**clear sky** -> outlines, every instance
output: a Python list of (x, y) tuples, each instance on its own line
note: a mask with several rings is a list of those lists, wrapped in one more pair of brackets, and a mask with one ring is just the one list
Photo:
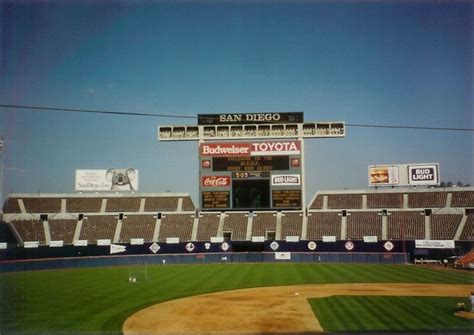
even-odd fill
[[(427, 1), (408, 2), (360, 1), (323, 2), (313, 1), (192, 1), (0, 1), (0, 104), (10, 104), (154, 113), (194, 116), (203, 113), (276, 111), (304, 111), (306, 121), (344, 121), (350, 124), (383, 124), (473, 128), (473, 2)], [(140, 171), (140, 192), (189, 192), (198, 204), (198, 156), (196, 142), (159, 143), (157, 139), (157, 125), (194, 124), (195, 120), (65, 113), (0, 108), (0, 134), (5, 136), (3, 197), (9, 192), (44, 193), (73, 192), (75, 169), (106, 169), (110, 167), (134, 167)], [(319, 189), (367, 188), (367, 166), (373, 164), (440, 162), (442, 180), (474, 184), (473, 167), (473, 132), (381, 129), (348, 127), (345, 139), (310, 140), (306, 142), (307, 196), (311, 197)]]

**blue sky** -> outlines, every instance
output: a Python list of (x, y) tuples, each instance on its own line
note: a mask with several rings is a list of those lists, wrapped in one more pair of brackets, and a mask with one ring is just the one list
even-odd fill
[[(472, 4), (468, 2), (398, 2), (238, 1), (219, 2), (95, 1), (1, 1), (0, 6), (0, 104), (12, 104), (195, 116), (204, 113), (277, 111), (305, 111), (305, 121), (344, 121), (350, 124), (379, 124), (474, 128), (473, 113), (473, 66)], [(134, 167), (140, 170), (140, 192), (189, 192), (197, 204), (198, 180), (197, 143), (159, 143), (156, 134), (158, 125), (193, 124), (193, 120), (63, 113), (0, 108), (0, 132), (6, 139), (4, 158), (4, 195), (10, 192), (43, 193), (73, 192), (75, 169), (105, 169), (111, 167)], [(348, 127), (345, 139), (310, 140), (306, 142), (306, 181), (308, 198), (320, 189), (367, 188), (367, 166), (373, 164), (423, 162), (440, 162), (442, 180), (473, 184), (473, 132), (377, 129)]]

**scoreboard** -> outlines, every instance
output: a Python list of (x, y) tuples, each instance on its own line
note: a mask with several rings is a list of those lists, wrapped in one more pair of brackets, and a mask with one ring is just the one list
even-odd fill
[(200, 172), (200, 204), (202, 210), (231, 210), (302, 209), (302, 183), (301, 140), (269, 140), (267, 141), (217, 142), (209, 142), (201, 143), (199, 148)]

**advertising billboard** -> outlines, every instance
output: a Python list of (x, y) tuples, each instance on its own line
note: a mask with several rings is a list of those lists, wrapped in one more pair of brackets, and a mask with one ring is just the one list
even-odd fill
[(439, 165), (438, 163), (411, 163), (407, 164), (379, 165), (373, 165), (368, 167), (369, 186), (377, 187), (380, 186), (432, 186), (439, 185), (440, 180)]
[(369, 166), (369, 184), (372, 186), (391, 186), (399, 184), (399, 170), (398, 166)]
[(408, 169), (409, 185), (439, 185), (439, 164), (424, 164), (422, 165), (409, 165)]
[(106, 170), (102, 169), (75, 170), (75, 191), (134, 191), (138, 190), (138, 170), (131, 168), (123, 169), (111, 168)]
[(301, 165), (302, 145), (300, 140), (262, 140), (260, 141), (210, 142), (201, 143), (199, 147), (200, 161), (200, 193), (201, 209), (206, 210), (224, 210), (279, 209), (300, 209), (302, 205), (302, 186), (303, 188)]

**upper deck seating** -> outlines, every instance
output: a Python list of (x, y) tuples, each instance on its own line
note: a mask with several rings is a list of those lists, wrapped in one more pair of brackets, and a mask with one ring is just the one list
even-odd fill
[(102, 198), (84, 197), (80, 197), (76, 198), (66, 198), (66, 212), (71, 213), (97, 213), (101, 211)]
[(460, 236), (460, 240), (474, 241), (474, 214), (469, 214), (466, 222), (462, 232)]
[(362, 194), (328, 194), (328, 209), (362, 209)]
[(141, 198), (139, 197), (112, 197), (107, 199), (106, 210), (106, 212), (138, 212), (140, 207)]
[(452, 193), (452, 207), (469, 207), (474, 208), (474, 191), (457, 191)]
[(57, 213), (61, 212), (61, 198), (56, 198), (43, 197), (39, 198), (24, 198), (22, 199), (25, 206), (26, 211), (29, 213)]
[(194, 203), (193, 203), (191, 198), (189, 196), (185, 196), (184, 198), (183, 196), (182, 207), (182, 211), (194, 211), (195, 209)]
[(177, 197), (146, 197), (145, 206), (145, 212), (160, 212), (173, 211), (177, 211), (179, 198)]
[(367, 193), (367, 208), (380, 208), (382, 209), (387, 208), (403, 208), (403, 193)]
[(20, 213), (21, 211), (18, 202), (18, 198), (13, 198), (9, 197), (5, 202), (3, 208), (3, 212), (6, 213)]
[(29, 242), (38, 241), (43, 246), (46, 242), (43, 221), (39, 220), (25, 220), (17, 221), (15, 220), (11, 222), (17, 232), (21, 238), (25, 242)]
[(414, 192), (408, 194), (408, 204), (410, 208), (438, 208), (446, 206), (447, 196), (447, 192)]
[(318, 194), (313, 202), (310, 206), (310, 209), (322, 209), (323, 207), (323, 203), (324, 195), (320, 194)]

